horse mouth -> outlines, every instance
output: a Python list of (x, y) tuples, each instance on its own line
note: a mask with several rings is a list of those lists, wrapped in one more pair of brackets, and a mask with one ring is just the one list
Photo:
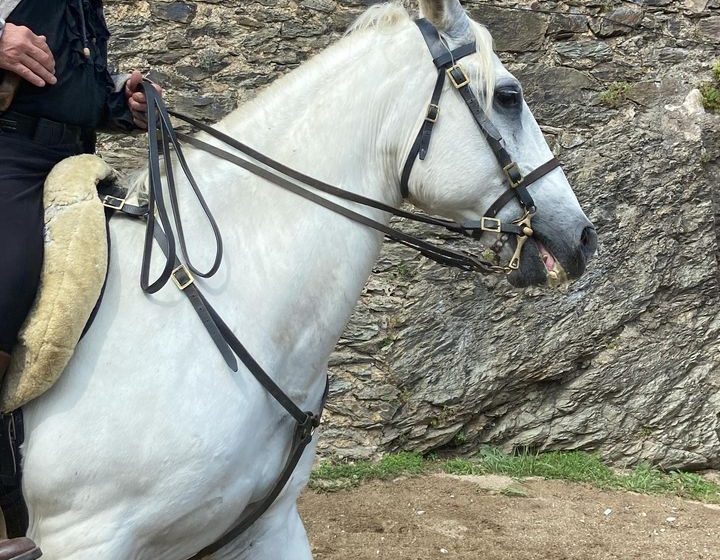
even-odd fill
[(540, 258), (545, 268), (546, 276), (546, 284), (550, 287), (559, 287), (568, 283), (570, 279), (567, 273), (559, 261), (539, 239), (535, 239)]

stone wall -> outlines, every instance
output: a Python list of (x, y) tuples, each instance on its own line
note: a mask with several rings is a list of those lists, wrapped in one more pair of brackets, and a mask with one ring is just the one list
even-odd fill
[[(511, 448), (592, 450), (621, 465), (648, 461), (668, 467), (720, 468), (720, 290), (719, 247), (720, 117), (703, 112), (693, 88), (710, 77), (710, 66), (720, 55), (720, 0), (576, 1), (499, 2), (466, 1), (470, 14), (491, 28), (502, 60), (523, 82), (526, 98), (600, 235), (600, 248), (586, 275), (562, 293), (537, 289), (517, 292), (501, 281), (441, 268), (402, 248), (387, 246), (331, 362), (332, 388), (321, 446), (322, 451), (349, 457), (369, 457), (386, 450), (453, 447), (465, 452), (487, 443)], [(107, 13), (114, 32), (113, 51), (120, 67), (150, 69), (166, 88), (171, 105), (208, 120), (217, 120), (264, 85), (335, 40), (363, 8), (363, 2), (344, 0), (159, 2), (107, 0)], [(142, 152), (136, 139), (104, 144), (106, 156), (122, 169), (137, 165)]]

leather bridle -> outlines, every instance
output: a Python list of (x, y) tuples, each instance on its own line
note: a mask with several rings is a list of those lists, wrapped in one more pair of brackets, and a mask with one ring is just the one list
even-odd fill
[[(293, 402), (254, 358), (210, 304), (196, 283), (195, 277), (210, 278), (219, 269), (223, 255), (222, 238), (218, 227), (189, 168), (181, 147), (180, 140), (240, 167), (280, 187), (345, 217), (381, 232), (387, 237), (414, 249), (436, 262), (469, 271), (488, 273), (511, 272), (519, 267), (520, 253), (525, 242), (532, 234), (531, 221), (536, 209), (527, 187), (561, 164), (554, 158), (523, 177), (517, 165), (503, 146), (500, 134), (483, 111), (477, 98), (469, 86), (470, 80), (457, 61), (476, 52), (475, 44), (471, 43), (450, 51), (442, 41), (436, 29), (425, 19), (416, 22), (433, 57), (438, 76), (426, 117), (411, 149), (401, 175), (401, 188), (404, 198), (409, 194), (408, 183), (414, 162), (426, 157), (434, 125), (439, 115), (439, 102), (447, 77), (461, 95), (503, 170), (510, 187), (488, 210), (481, 220), (459, 224), (451, 221), (405, 211), (328, 184), (281, 164), (235, 139), (191, 117), (168, 110), (162, 98), (149, 81), (142, 83), (148, 105), (148, 143), (149, 187), (147, 204), (135, 205), (127, 201), (128, 191), (115, 185), (100, 185), (99, 194), (109, 216), (117, 212), (146, 220), (147, 226), (141, 273), (141, 288), (148, 293), (155, 293), (171, 280), (186, 295), (229, 368), (238, 371), (237, 357), (270, 395), (295, 421), (291, 446), (280, 474), (270, 492), (257, 502), (250, 505), (222, 537), (193, 556), (190, 560), (198, 560), (218, 550), (233, 540), (256, 521), (272, 504), (287, 483), (319, 423), (328, 388), (326, 384), (319, 412), (305, 411)], [(517, 247), (509, 265), (501, 266), (482, 258), (425, 241), (336, 203), (317, 193), (323, 193), (409, 220), (440, 227), (464, 236), (479, 238), (486, 232), (517, 235)], [(185, 242), (174, 176), (172, 151), (189, 182), (210, 224), (216, 243), (215, 261), (207, 271), (200, 271), (191, 263)], [(177, 117), (234, 149), (243, 156), (174, 130), (169, 115)], [(512, 198), (517, 198), (524, 211), (523, 216), (507, 224), (495, 217)], [(152, 282), (149, 273), (154, 242), (166, 256), (162, 272)], [(161, 170), (161, 152), (165, 171), (165, 189)]]
[[(517, 239), (515, 251), (507, 266), (501, 268), (508, 273), (519, 268), (520, 256), (526, 240), (533, 235), (531, 221), (536, 211), (535, 203), (527, 189), (531, 184), (562, 164), (554, 157), (525, 176), (521, 174), (518, 166), (503, 145), (502, 136), (483, 110), (477, 97), (471, 88), (469, 76), (457, 62), (461, 59), (476, 53), (476, 42), (471, 42), (450, 51), (434, 26), (427, 19), (417, 19), (416, 23), (433, 58), (438, 74), (426, 115), (403, 167), (400, 185), (403, 198), (409, 197), (409, 180), (415, 161), (425, 159), (429, 149), (432, 133), (440, 113), (440, 100), (447, 78), (461, 96), (493, 152), (510, 188), (492, 204), (480, 221), (466, 222), (462, 224), (466, 234), (478, 239), (486, 232), (515, 235)], [(517, 199), (523, 210), (523, 215), (510, 223), (497, 219), (498, 212), (513, 198)]]

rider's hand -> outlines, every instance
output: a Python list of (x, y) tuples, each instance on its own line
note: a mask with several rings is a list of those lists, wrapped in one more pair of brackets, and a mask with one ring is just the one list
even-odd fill
[(54, 84), (58, 81), (54, 75), (55, 69), (55, 62), (54, 57), (48, 46), (45, 37), (36, 35), (26, 27), (7, 23), (0, 38), (0, 69), (11, 71), (35, 86), (42, 87), (48, 84)]
[[(143, 129), (147, 129), (147, 100), (141, 86), (143, 77), (140, 71), (134, 70), (125, 85), (125, 95), (128, 106), (132, 113), (135, 125)], [(152, 84), (161, 96), (163, 90), (156, 84)]]

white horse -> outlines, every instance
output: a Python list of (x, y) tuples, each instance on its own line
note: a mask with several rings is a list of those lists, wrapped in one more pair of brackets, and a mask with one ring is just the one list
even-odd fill
[[(238, 373), (229, 371), (185, 297), (172, 286), (148, 297), (137, 288), (144, 228), (135, 221), (120, 217), (111, 220), (112, 256), (104, 303), (58, 385), (25, 408), (26, 436), (23, 487), (31, 515), (29, 534), (42, 548), (47, 560), (185, 560), (224, 534), (248, 504), (264, 496), (274, 482), (287, 454), (294, 422), (242, 367)], [(381, 234), (305, 201), (204, 152), (189, 150), (189, 161), (225, 236), (225, 261), (216, 277), (202, 283), (206, 295), (255, 357), (303, 410), (318, 410), (325, 382), (326, 362), (350, 315), (382, 245)], [(345, 38), (262, 93), (257, 99), (220, 121), (218, 128), (283, 162), (320, 179), (395, 206), (400, 206), (399, 173), (423, 118), (437, 74), (419, 31), (402, 7), (391, 5), (371, 7)], [(506, 187), (499, 166), (459, 96), (447, 85), (428, 158), (416, 162), (410, 180), (410, 200), (417, 206), (455, 220), (478, 219)], [(491, 117), (523, 172), (533, 169), (553, 156), (526, 104), (509, 105), (496, 88), (518, 85), (492, 52), (490, 34), (467, 17), (457, 0), (423, 0), (420, 7), (453, 49), (476, 38), (478, 52), (462, 60), (481, 96), (495, 102)], [(307, 481), (315, 453), (312, 444), (277, 502), (246, 532), (211, 559), (311, 559), (310, 547), (295, 502)], [(530, 188), (538, 209), (533, 225), (547, 247), (542, 256), (560, 262), (571, 277), (581, 274), (592, 251), (586, 218), (561, 170), (555, 169)], [(520, 267), (509, 279), (519, 285), (545, 283), (546, 267), (532, 237), (525, 246)], [(204, 221), (185, 212), (185, 228), (195, 260), (212, 259), (213, 245)], [(513, 200), (500, 215), (512, 221), (520, 212)], [(383, 212), (364, 209), (365, 214), (387, 223)], [(502, 250), (507, 260), (513, 248)]]

